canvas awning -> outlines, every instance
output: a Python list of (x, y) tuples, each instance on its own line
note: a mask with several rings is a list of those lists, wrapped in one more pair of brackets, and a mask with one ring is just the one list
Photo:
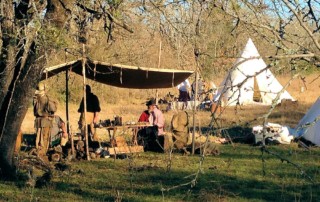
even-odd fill
[[(189, 77), (194, 71), (177, 70), (171, 69), (166, 69), (150, 68), (106, 63), (104, 62), (87, 60), (86, 65), (86, 77), (92, 80), (109, 85), (119, 87), (125, 88), (146, 89), (164, 88), (168, 88), (176, 86)], [(42, 80), (49, 78), (63, 71), (69, 70), (79, 75), (82, 75), (82, 60), (80, 59), (74, 61), (50, 67), (44, 69), (43, 73)]]

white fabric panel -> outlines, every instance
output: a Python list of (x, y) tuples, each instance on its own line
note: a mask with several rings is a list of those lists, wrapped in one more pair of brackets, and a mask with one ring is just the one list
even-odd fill
[[(319, 119), (316, 123), (313, 123), (313, 122), (317, 119), (316, 118), (320, 116), (320, 96), (317, 100), (305, 115), (300, 121), (296, 128), (296, 132), (298, 136), (302, 136), (306, 139), (319, 146), (320, 146), (320, 121)], [(309, 122), (314, 124), (308, 127), (303, 126), (306, 124), (308, 124)]]
[[(195, 101), (197, 102), (191, 101), (187, 101), (187, 106), (186, 110), (193, 110), (194, 106), (194, 102), (196, 105), (196, 107), (199, 107), (200, 103), (201, 105), (200, 101)], [(185, 103), (183, 102), (173, 102), (172, 105), (172, 109), (181, 110), (183, 109)]]

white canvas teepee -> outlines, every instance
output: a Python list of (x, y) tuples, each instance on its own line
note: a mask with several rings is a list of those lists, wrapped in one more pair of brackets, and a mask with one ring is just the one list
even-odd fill
[(316, 145), (320, 146), (320, 96), (317, 100), (305, 115), (300, 121), (296, 128), (296, 135), (301, 137), (301, 136), (307, 140), (308, 140)]
[[(221, 99), (223, 106), (233, 106), (237, 104), (243, 105), (256, 103), (255, 100), (263, 104), (271, 105), (273, 101), (277, 96), (278, 93), (283, 90), (282, 86), (268, 68), (266, 69), (267, 66), (263, 60), (260, 56), (256, 48), (251, 39), (249, 39), (240, 57), (236, 61), (233, 67), (228, 74), (220, 86), (219, 90), (214, 99), (217, 102), (222, 95)], [(282, 99), (287, 99), (294, 100), (288, 92), (284, 90), (281, 94), (278, 102), (281, 102)]]

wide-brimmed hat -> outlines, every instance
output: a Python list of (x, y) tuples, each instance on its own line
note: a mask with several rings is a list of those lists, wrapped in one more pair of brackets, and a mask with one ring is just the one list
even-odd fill
[(46, 87), (45, 84), (40, 82), (38, 85), (36, 90), (35, 93), (35, 94), (39, 95), (37, 94), (44, 94), (45, 92)]
[(150, 100), (146, 102), (146, 106), (155, 105), (156, 105), (156, 100), (154, 99), (150, 99)]

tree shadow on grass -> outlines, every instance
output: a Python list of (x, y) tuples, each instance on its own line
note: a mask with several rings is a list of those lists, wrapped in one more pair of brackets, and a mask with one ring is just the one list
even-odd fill
[[(212, 162), (216, 161), (218, 157), (213, 158), (207, 157), (206, 162), (199, 176), (197, 180), (196, 186), (192, 187), (190, 183), (194, 176), (196, 169), (174, 168), (170, 172), (166, 172), (164, 167), (146, 170), (140, 172), (134, 171), (128, 171), (124, 173), (122, 169), (112, 171), (112, 175), (107, 175), (99, 172), (106, 167), (97, 170), (96, 179), (91, 182), (88, 178), (92, 177), (92, 175), (86, 175), (82, 176), (78, 175), (71, 176), (70, 182), (60, 181), (51, 182), (48, 188), (36, 189), (38, 193), (44, 198), (46, 192), (52, 196), (56, 196), (55, 200), (64, 200), (64, 198), (72, 200), (95, 201), (114, 201), (116, 197), (116, 190), (118, 190), (123, 201), (163, 201), (199, 201), (203, 201), (204, 197), (208, 201), (215, 201), (222, 198), (229, 200), (278, 201), (292, 201), (296, 200), (307, 201), (319, 201), (320, 199), (318, 188), (320, 183), (313, 184), (303, 181), (299, 182), (296, 175), (297, 172), (282, 173), (287, 182), (292, 179), (298, 182), (297, 184), (281, 182), (281, 178), (282, 170), (272, 174), (269, 172), (267, 177), (255, 179), (259, 168), (252, 170), (248, 170), (250, 176), (239, 173), (246, 171), (241, 170), (237, 171), (237, 164), (232, 164), (231, 167), (218, 165), (217, 167), (207, 165)], [(251, 155), (242, 155), (247, 159), (251, 159)], [(221, 156), (222, 159), (228, 159), (230, 156)], [(116, 178), (116, 175), (123, 175), (123, 178)], [(275, 181), (269, 177), (276, 178)], [(83, 176), (83, 180), (78, 180)], [(317, 171), (316, 175), (320, 174)], [(71, 182), (74, 180), (78, 182)], [(164, 188), (163, 192), (160, 190)]]
[[(320, 183), (314, 185), (302, 179), (297, 170), (291, 172), (285, 168), (294, 169), (290, 166), (278, 163), (282, 166), (277, 167), (278, 162), (272, 161), (272, 170), (268, 170), (266, 177), (262, 177), (261, 161), (259, 149), (239, 144), (239, 150), (234, 151), (232, 145), (225, 145), (225, 151), (219, 156), (215, 157), (207, 156), (203, 165), (195, 187), (191, 187), (190, 181), (194, 178), (194, 174), (197, 170), (197, 166), (186, 167), (197, 162), (199, 158), (190, 156), (175, 156), (182, 161), (180, 165), (174, 165), (170, 172), (166, 172), (166, 165), (164, 165), (164, 155), (156, 153), (142, 153), (136, 161), (134, 166), (145, 165), (150, 165), (147, 163), (153, 162), (155, 166), (141, 171), (133, 170), (129, 170), (128, 160), (113, 160), (109, 159), (104, 161), (80, 162), (74, 168), (86, 169), (83, 173), (71, 175), (70, 179), (64, 178), (51, 182), (48, 188), (36, 189), (39, 195), (46, 196), (42, 193), (47, 193), (51, 196), (57, 196), (56, 200), (63, 200), (64, 196), (70, 200), (97, 201), (114, 201), (117, 196), (115, 191), (119, 191), (122, 201), (162, 201), (164, 195), (164, 201), (215, 201), (221, 197), (227, 200), (280, 201), (293, 201), (297, 199), (303, 201), (320, 201), (318, 188)], [(312, 170), (316, 179), (319, 175), (315, 164)], [(268, 154), (264, 160), (272, 159), (277, 159)], [(162, 188), (172, 190), (161, 192)], [(290, 183), (293, 179), (295, 183)], [(246, 164), (243, 166), (238, 166), (242, 164)], [(176, 186), (178, 188), (171, 189)]]
[[(60, 193), (70, 194), (71, 193), (75, 195), (83, 200), (88, 201), (113, 201), (116, 199), (115, 198), (111, 196), (110, 192), (107, 191), (107, 190), (113, 190), (112, 189), (112, 187), (106, 186), (104, 186), (104, 187), (93, 184), (90, 186), (84, 187), (83, 184), (76, 184), (68, 182), (54, 182), (50, 184), (52, 185), (50, 186), (54, 187), (54, 191), (56, 191)], [(102, 190), (106, 190), (105, 192)], [(63, 199), (62, 197), (61, 200)]]
[[(258, 149), (244, 145), (241, 151), (247, 149), (243, 153), (235, 152), (231, 152), (232, 146), (218, 157), (206, 157), (204, 166), (195, 187), (191, 188), (190, 182), (194, 177), (195, 169), (188, 171), (184, 168), (177, 168), (167, 173), (165, 169), (159, 170), (150, 170), (139, 173), (134, 173), (133, 184), (146, 184), (142, 187), (136, 188), (135, 191), (146, 196), (152, 194), (158, 198), (162, 197), (161, 187), (169, 190), (163, 192), (167, 200), (185, 200), (196, 201), (203, 196), (203, 192), (210, 194), (216, 193), (216, 197), (220, 197), (221, 193), (225, 198), (232, 198), (236, 200), (289, 201), (301, 200), (302, 201), (320, 201), (320, 191), (318, 191), (319, 184), (317, 181), (319, 174), (316, 169), (316, 165), (307, 168), (313, 172), (311, 177), (315, 180), (314, 184), (307, 180), (306, 176), (301, 174), (299, 170), (288, 164), (281, 163), (281, 160), (271, 155), (265, 155), (263, 159), (267, 162), (266, 175), (263, 177), (262, 161), (260, 153)], [(230, 166), (217, 163), (222, 161), (228, 165), (228, 158), (232, 161)], [(253, 169), (254, 162), (258, 163)], [(246, 164), (241, 167), (240, 164)]]
[[(197, 182), (195, 187), (191, 188), (190, 184), (183, 186), (183, 184), (190, 182), (192, 178), (188, 180), (184, 176), (189, 176), (193, 173), (185, 172), (172, 172), (171, 174), (157, 173), (141, 180), (136, 180), (135, 183), (152, 183), (155, 187), (150, 187), (146, 186), (136, 191), (146, 196), (151, 194), (160, 199), (164, 194), (164, 200), (175, 200), (182, 199), (188, 201), (196, 201), (200, 195), (200, 192), (204, 192), (212, 194), (222, 195), (223, 198), (233, 198), (236, 200), (245, 200), (282, 201), (294, 201), (298, 199), (304, 201), (318, 201), (320, 198), (318, 188), (319, 184), (297, 185), (290, 185), (273, 183), (268, 179), (257, 180), (253, 179), (242, 179), (227, 175), (207, 171), (205, 174), (201, 174)], [(161, 193), (161, 188), (169, 189), (174, 187), (177, 186), (177, 188), (162, 192)], [(192, 191), (192, 194), (187, 194)]]

